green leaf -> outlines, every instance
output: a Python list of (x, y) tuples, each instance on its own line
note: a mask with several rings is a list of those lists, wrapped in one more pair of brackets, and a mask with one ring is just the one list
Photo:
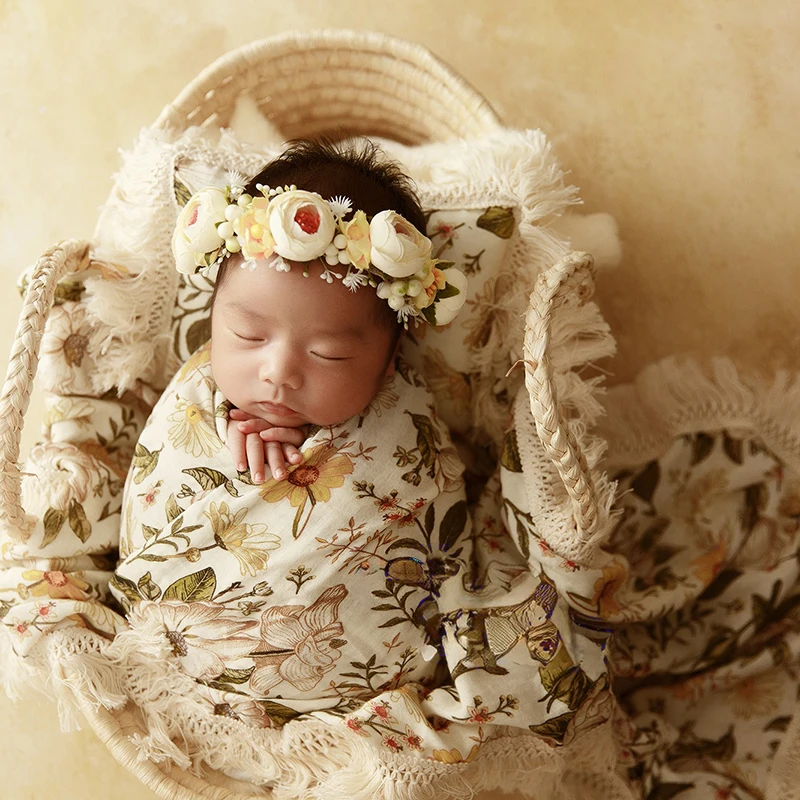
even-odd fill
[(529, 725), (529, 729), (535, 734), (551, 738), (558, 742), (562, 742), (568, 725), (574, 715), (574, 711), (570, 711), (535, 725)]
[(422, 462), (425, 466), (430, 467), (434, 465), (438, 451), (438, 446), (440, 443), (440, 436), (429, 416), (407, 412), (411, 418), (414, 425), (417, 430), (417, 444)]
[(187, 602), (212, 600), (216, 587), (216, 577), (212, 568), (208, 567), (199, 571), (183, 577), (176, 581), (167, 588), (163, 595), (163, 600), (177, 600)]
[(183, 207), (188, 203), (191, 198), (192, 194), (186, 186), (176, 177), (174, 177), (174, 192), (177, 204), (181, 207)]
[(160, 531), (156, 528), (143, 524), (141, 524), (142, 531), (144, 539), (147, 541), (157, 536)]
[(302, 713), (282, 705), (270, 700), (262, 700), (261, 703), (270, 719), (277, 725), (283, 725), (298, 717)]
[(461, 293), (459, 289), (453, 284), (447, 283), (444, 289), (440, 290), (436, 293), (436, 300), (445, 299), (456, 296)]
[(464, 531), (467, 523), (467, 506), (465, 500), (460, 500), (447, 510), (441, 523), (439, 531), (439, 548), (442, 550), (449, 550), (457, 541)]
[(530, 561), (530, 551), (529, 532), (528, 530), (519, 518), (517, 518), (517, 538), (521, 553), (526, 561)]
[(409, 537), (400, 539), (392, 543), (387, 549), (387, 553), (398, 548), (406, 548), (415, 549), (427, 555), (429, 552), (427, 548), (420, 542), (416, 539)]
[(516, 224), (513, 209), (509, 208), (495, 206), (491, 206), (479, 217), (476, 223), (477, 227), (484, 229), (503, 239), (509, 239), (513, 235)]
[(211, 322), (209, 317), (204, 317), (193, 322), (189, 327), (186, 333), (186, 345), (189, 352), (194, 352), (211, 338)]
[(510, 472), (521, 473), (523, 469), (519, 452), (517, 438), (515, 429), (511, 428), (504, 437), (502, 453), (501, 452), (500, 462), (503, 467)]
[(59, 281), (54, 292), (54, 305), (60, 305), (66, 302), (72, 302), (80, 300), (85, 291), (85, 286), (82, 281)]
[(60, 510), (52, 508), (48, 508), (43, 517), (43, 522), (45, 533), (40, 546), (44, 547), (54, 541), (60, 531), (66, 517), (65, 513)]
[(142, 597), (149, 600), (156, 601), (161, 595), (161, 590), (153, 580), (150, 572), (148, 571), (141, 576), (137, 583), (137, 587)]
[(201, 487), (202, 490), (208, 490), (223, 486), (233, 497), (238, 497), (239, 494), (228, 477), (223, 473), (213, 469), (205, 467), (184, 469), (182, 472), (189, 475), (194, 478)]
[(166, 557), (152, 554), (146, 553), (138, 556), (140, 559), (151, 562), (164, 562), (168, 560)]
[(113, 573), (109, 579), (109, 585), (134, 603), (138, 603), (142, 598), (137, 586), (134, 582), (116, 573)]
[(178, 505), (174, 494), (171, 493), (166, 503), (166, 514), (168, 522), (172, 522), (183, 514), (183, 509)]
[(435, 523), (435, 509), (434, 504), (431, 503), (428, 507), (425, 515), (424, 524), (424, 528), (429, 538), (433, 531)]
[(87, 518), (83, 507), (77, 500), (73, 499), (68, 512), (69, 526), (83, 544), (87, 541), (91, 534), (92, 528)]
[(241, 669), (226, 668), (223, 673), (216, 678), (216, 681), (224, 683), (239, 685), (247, 682), (255, 668), (253, 665), (252, 667)]
[(142, 443), (136, 443), (133, 459), (133, 465), (137, 470), (134, 474), (133, 479), (134, 483), (139, 484), (149, 475), (150, 475), (157, 466), (160, 453), (163, 447), (156, 451), (150, 452)]

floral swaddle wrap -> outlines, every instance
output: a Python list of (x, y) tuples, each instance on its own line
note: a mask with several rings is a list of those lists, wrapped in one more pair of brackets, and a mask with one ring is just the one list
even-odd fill
[(498, 725), (529, 730), (566, 711), (606, 688), (602, 657), (596, 658), (591, 678), (572, 658), (558, 635), (560, 611), (553, 582), (533, 574), (514, 548), (481, 565), (475, 563), (460, 460), (444, 425), (436, 418), (431, 395), (401, 355), (395, 372), (362, 415), (337, 425), (314, 430), (301, 448), (303, 463), (289, 468), (286, 480), (252, 484), (248, 473), (238, 473), (224, 439), (229, 407), (211, 378), (209, 345), (193, 354), (161, 397), (140, 438), (125, 490), (119, 566), (110, 583), (145, 651), (149, 641), (166, 639), (182, 670), (195, 679), (210, 708), (262, 729), (312, 715), (342, 726), (378, 746), (451, 763), (472, 758)]

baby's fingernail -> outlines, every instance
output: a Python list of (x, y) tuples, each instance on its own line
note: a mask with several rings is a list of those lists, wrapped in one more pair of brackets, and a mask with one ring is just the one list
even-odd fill
[(237, 426), (239, 430), (243, 430), (245, 427), (245, 423), (243, 422), (239, 422)]
[(278, 480), (282, 479), (283, 478), (285, 473), (282, 469), (278, 469), (274, 471), (274, 478)]
[(254, 476), (254, 481), (259, 483), (263, 481), (264, 477), (262, 473), (258, 472), (256, 472)]
[(237, 470), (240, 472), (244, 472), (246, 469), (246, 463), (242, 462), (240, 462), (237, 466)]
[(296, 453), (291, 455), (290, 460), (294, 463), (298, 463), (301, 459), (301, 455), (298, 453)]

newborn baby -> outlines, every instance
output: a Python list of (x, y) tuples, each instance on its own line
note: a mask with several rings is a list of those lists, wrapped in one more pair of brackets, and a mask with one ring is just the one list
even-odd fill
[(368, 699), (411, 682), (432, 687), (444, 674), (438, 592), (446, 579), (461, 581), (468, 571), (469, 535), (461, 465), (425, 385), (403, 359), (401, 341), (409, 324), (447, 324), (465, 300), (465, 278), (452, 265), (431, 259), (431, 243), (421, 232), (425, 220), (403, 173), (370, 146), (355, 150), (301, 142), (265, 168), (247, 187), (203, 190), (190, 200), (179, 219), (174, 243), (179, 270), (219, 265), (212, 305), (212, 340), (189, 359), (160, 398), (142, 434), (124, 492), (121, 561), (111, 585), (134, 626), (166, 637), (182, 669), (203, 685), (215, 708), (236, 698), (233, 714), (263, 728), (322, 709), (341, 718), (361, 708)]

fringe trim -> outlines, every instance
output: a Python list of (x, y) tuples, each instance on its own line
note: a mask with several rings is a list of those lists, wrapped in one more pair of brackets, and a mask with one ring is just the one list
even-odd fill
[(800, 471), (800, 374), (778, 373), (770, 384), (759, 376), (741, 374), (730, 359), (716, 359), (708, 364), (672, 357), (645, 368), (633, 383), (609, 389), (606, 401), (607, 415), (597, 431), (610, 443), (604, 463), (607, 470), (641, 464), (658, 457), (675, 437), (700, 431), (726, 428), (746, 430), (760, 437), (766, 446), (786, 463)]
[[(574, 281), (571, 290), (551, 312), (550, 337), (547, 353), (551, 361), (558, 403), (567, 418), (567, 423), (584, 457), (593, 482), (598, 506), (598, 525), (591, 538), (581, 538), (576, 526), (573, 503), (554, 464), (543, 448), (536, 429), (526, 388), (522, 386), (517, 395), (514, 417), (528, 498), (538, 533), (552, 549), (564, 557), (588, 567), (607, 561), (608, 557), (599, 547), (613, 529), (617, 514), (612, 510), (616, 494), (616, 485), (600, 467), (607, 444), (595, 427), (604, 411), (601, 399), (605, 393), (602, 377), (582, 378), (579, 371), (596, 360), (612, 355), (617, 350), (614, 338), (596, 303), (587, 301), (581, 294), (594, 289), (592, 279), (587, 275), (580, 285)], [(528, 358), (541, 359), (543, 352), (527, 353)], [(534, 341), (534, 352), (540, 343)]]
[[(342, 800), (465, 800), (484, 790), (519, 791), (538, 800), (578, 800), (591, 795), (610, 800), (634, 800), (624, 780), (615, 773), (616, 747), (610, 722), (585, 734), (578, 747), (554, 749), (535, 737), (514, 730), (485, 744), (475, 762), (449, 765), (379, 752), (377, 747), (321, 721), (289, 723), (280, 730), (254, 729), (224, 717), (213, 716), (197, 697), (197, 684), (168, 658), (166, 641), (149, 629), (124, 631), (111, 644), (86, 631), (69, 627), (46, 636), (30, 658), (23, 660), (12, 654), (9, 635), (2, 635), (2, 667), (6, 685), (24, 683), (57, 699), (70, 713), (69, 723), (84, 715), (115, 757), (162, 797), (207, 798), (210, 787), (230, 788), (229, 800), (257, 797), (262, 792), (276, 800)], [(534, 787), (529, 778), (534, 769), (538, 777)]]

